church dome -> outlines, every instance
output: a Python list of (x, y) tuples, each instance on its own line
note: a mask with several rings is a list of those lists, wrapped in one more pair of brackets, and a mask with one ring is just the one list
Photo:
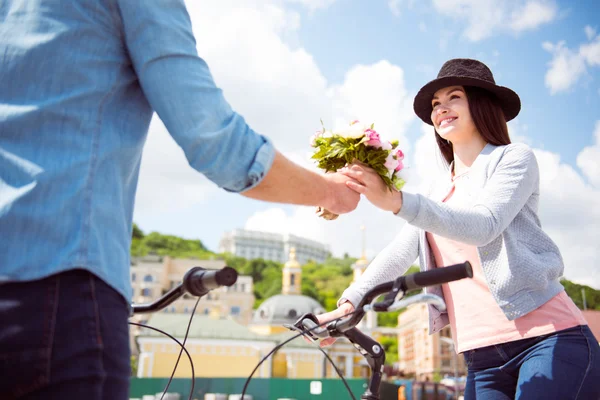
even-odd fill
[(255, 312), (251, 323), (254, 325), (274, 325), (291, 324), (297, 321), (299, 317), (306, 313), (312, 313), (317, 315), (325, 312), (325, 309), (314, 299), (308, 296), (292, 294), (280, 294), (271, 297), (264, 301)]

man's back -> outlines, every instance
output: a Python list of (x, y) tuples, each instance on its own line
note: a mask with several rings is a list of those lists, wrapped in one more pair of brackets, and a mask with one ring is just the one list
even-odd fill
[[(4, 0), (0, 6), (0, 245), (0, 281), (31, 280), (76, 267), (88, 268), (129, 299), (129, 244), (134, 199), (142, 150), (153, 109), (157, 111), (176, 140), (183, 148), (192, 166), (226, 189), (239, 192), (261, 177), (273, 153), (269, 142), (249, 129), (241, 117), (231, 110), (214, 84), (206, 65), (197, 55), (189, 17), (182, 0), (164, 0), (148, 3), (126, 0)], [(224, 149), (240, 155), (234, 166), (221, 156)], [(256, 176), (247, 173), (254, 167)]]

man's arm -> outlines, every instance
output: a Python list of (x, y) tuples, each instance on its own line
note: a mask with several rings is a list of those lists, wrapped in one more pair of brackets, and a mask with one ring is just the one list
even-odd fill
[(221, 187), (232, 192), (239, 192), (248, 197), (267, 201), (308, 205), (320, 205), (336, 213), (348, 212), (355, 209), (359, 196), (342, 184), (350, 178), (336, 174), (320, 175), (294, 164), (276, 151), (269, 140), (255, 132), (247, 125), (242, 116), (233, 111), (214, 81), (207, 64), (198, 56), (190, 19), (183, 0), (162, 0), (149, 3), (130, 1), (120, 1), (119, 6), (126, 45), (141, 85), (148, 100), (175, 140), (184, 151), (190, 165)]
[(267, 201), (312, 206), (321, 206), (334, 213), (339, 214), (346, 213), (354, 210), (359, 200), (359, 195), (347, 187), (345, 183), (348, 178), (340, 174), (333, 174), (323, 175), (308, 170), (294, 163), (277, 151), (272, 166), (262, 181), (256, 186), (242, 193), (245, 197)]

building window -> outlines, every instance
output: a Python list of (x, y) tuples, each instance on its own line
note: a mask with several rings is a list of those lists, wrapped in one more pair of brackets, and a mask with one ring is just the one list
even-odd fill
[(136, 281), (136, 273), (132, 273), (131, 276), (131, 281), (134, 282)]
[(152, 275), (149, 274), (144, 277), (144, 282), (153, 282), (153, 278)]
[(210, 312), (211, 311), (207, 308), (205, 308), (204, 311), (204, 315), (208, 315)]
[(144, 288), (142, 291), (142, 296), (149, 297), (153, 296), (152, 295), (152, 290), (149, 288)]
[(241, 311), (240, 307), (236, 306), (232, 306), (230, 310), (231, 315), (234, 316), (239, 316), (241, 312)]
[(241, 292), (245, 292), (245, 285), (246, 284), (242, 283), (240, 285), (240, 290)]
[(297, 317), (297, 311), (294, 309), (290, 309), (288, 312), (288, 317), (294, 319)]
[(290, 274), (290, 286), (295, 286), (295, 274), (291, 273), (293, 274)]

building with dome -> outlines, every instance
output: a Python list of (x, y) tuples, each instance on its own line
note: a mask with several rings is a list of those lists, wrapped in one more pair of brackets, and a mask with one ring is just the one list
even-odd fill
[(282, 276), (282, 293), (269, 298), (262, 303), (255, 312), (249, 326), (252, 331), (264, 335), (280, 333), (288, 330), (282, 325), (287, 324), (293, 324), (301, 316), (307, 313), (320, 314), (325, 312), (324, 307), (318, 303), (315, 299), (301, 294), (301, 288), (302, 268), (296, 257), (295, 247), (290, 250), (289, 260), (284, 265)]

